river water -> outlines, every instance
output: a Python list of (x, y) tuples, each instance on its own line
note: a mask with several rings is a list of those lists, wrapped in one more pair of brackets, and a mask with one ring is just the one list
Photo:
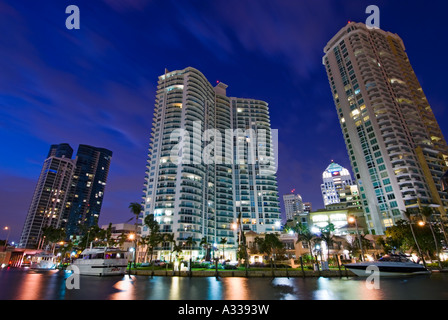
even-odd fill
[(378, 290), (368, 286), (365, 279), (353, 277), (331, 278), (237, 278), (195, 277), (197, 278), (179, 277), (122, 276), (106, 277), (80, 276), (79, 288), (67, 289), (66, 280), (72, 274), (65, 271), (49, 271), (37, 272), (25, 269), (17, 269), (12, 268), (0, 270), (0, 300), (415, 300), (448, 300), (448, 273), (434, 273), (430, 275), (401, 278), (380, 278)]

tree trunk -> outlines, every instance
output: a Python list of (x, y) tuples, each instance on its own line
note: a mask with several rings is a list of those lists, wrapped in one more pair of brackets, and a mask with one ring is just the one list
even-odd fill
[(440, 260), (440, 256), (438, 247), (436, 239), (431, 223), (429, 222), (430, 229), (432, 233), (435, 245), (436, 252), (438, 264), (440, 269), (442, 269), (442, 266)]

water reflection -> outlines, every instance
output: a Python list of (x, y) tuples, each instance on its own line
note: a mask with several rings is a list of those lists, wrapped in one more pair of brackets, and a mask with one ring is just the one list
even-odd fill
[(25, 277), (18, 290), (19, 295), (17, 299), (22, 300), (35, 300), (39, 299), (39, 289), (41, 289), (42, 285), (43, 276), (40, 274), (32, 272), (29, 272)]
[(61, 271), (37, 273), (19, 269), (14, 270), (0, 270), (0, 300), (16, 299), (23, 300), (75, 300), (79, 299), (88, 300), (262, 300), (368, 300), (391, 299), (448, 299), (448, 274), (434, 274), (429, 277), (421, 277), (401, 279), (380, 279), (380, 289), (369, 289), (364, 279), (356, 278), (247, 278), (221, 278), (209, 277), (199, 278), (177, 277), (152, 277), (141, 276), (105, 277), (81, 276), (80, 290), (68, 289), (65, 285), (65, 281), (71, 274)]
[(180, 287), (179, 283), (180, 281), (180, 277), (173, 277), (171, 281), (171, 287), (169, 295), (169, 299), (172, 300), (179, 300), (180, 298)]
[(208, 295), (207, 299), (210, 300), (222, 300), (222, 282), (216, 279), (216, 278), (209, 277), (205, 279), (208, 281), (206, 283), (208, 287)]
[(113, 285), (113, 288), (118, 291), (110, 296), (110, 300), (130, 300), (135, 298), (134, 293), (135, 289), (134, 284), (135, 279), (132, 279), (134, 278), (128, 276), (124, 276), (124, 277)]
[(249, 295), (247, 282), (250, 280), (246, 278), (224, 278), (223, 280), (222, 278), (224, 290), (224, 295), (223, 299), (226, 300), (246, 300), (250, 299), (250, 295)]

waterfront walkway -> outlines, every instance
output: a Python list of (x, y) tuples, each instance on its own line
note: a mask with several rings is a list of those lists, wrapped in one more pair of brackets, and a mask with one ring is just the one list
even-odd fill
[(194, 270), (190, 273), (189, 271), (156, 270), (147, 270), (131, 269), (131, 274), (135, 275), (156, 276), (161, 276), (170, 277), (174, 276), (187, 277), (249, 277), (258, 278), (291, 277), (351, 277), (356, 276), (351, 271), (343, 269), (339, 270), (311, 271), (313, 270), (279, 270), (281, 269), (273, 270), (269, 269), (263, 270), (248, 270), (247, 272), (244, 270), (217, 270), (219, 271), (212, 270), (198, 271)]

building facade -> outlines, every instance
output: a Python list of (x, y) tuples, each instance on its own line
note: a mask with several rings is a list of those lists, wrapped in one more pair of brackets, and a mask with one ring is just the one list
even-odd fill
[(88, 227), (98, 223), (99, 218), (104, 196), (105, 189), (112, 156), (112, 151), (106, 149), (80, 144), (76, 156), (76, 165), (63, 217), (63, 223), (60, 225), (67, 230), (67, 236), (78, 235), (82, 234), (81, 226)]
[(340, 203), (340, 190), (343, 190), (347, 186), (353, 185), (353, 181), (350, 172), (345, 168), (336, 163), (332, 162), (326, 169), (323, 173), (322, 176), (323, 183), (321, 185), (321, 189), (324, 205), (326, 206)]
[(44, 242), (43, 235), (43, 230), (48, 227), (66, 230), (67, 238), (73, 235), (79, 235), (81, 226), (90, 226), (97, 223), (100, 213), (112, 152), (108, 150), (85, 145), (79, 145), (76, 158), (72, 160), (73, 150), (69, 144), (64, 143), (51, 146), (38, 180), (22, 232), (19, 248), (27, 248), (32, 249), (41, 248)]
[[(176, 244), (184, 246), (187, 239), (192, 238), (196, 243), (191, 253), (196, 257), (202, 250), (199, 242), (204, 238), (211, 244), (218, 244), (225, 238), (228, 253), (235, 259), (235, 250), (238, 244), (238, 229), (251, 230), (255, 232), (270, 232), (279, 230), (280, 214), (277, 183), (268, 107), (268, 103), (258, 100), (227, 97), (227, 85), (218, 82), (214, 88), (200, 71), (190, 68), (168, 72), (159, 77), (148, 157), (144, 191), (144, 217), (153, 213), (162, 233), (174, 233)], [(162, 250), (170, 246), (162, 244), (158, 251), (159, 255), (169, 255)], [(150, 232), (144, 225), (141, 230), (143, 236)], [(265, 139), (259, 139), (258, 133), (262, 131), (266, 134)]]
[(73, 176), (76, 164), (76, 160), (71, 159), (73, 151), (71, 147), (65, 144), (59, 145), (52, 145), (47, 158), (44, 162), (33, 196), (24, 225), (18, 247), (34, 249), (40, 247), (43, 239), (43, 229), (50, 227), (59, 228), (62, 222), (62, 215), (65, 209), (65, 206)]
[(298, 194), (290, 193), (292, 194), (283, 195), (284, 206), (286, 215), (286, 220), (293, 220), (294, 216), (302, 214), (305, 212), (305, 208), (304, 203), (301, 196)]
[(337, 33), (328, 43), (324, 50), (323, 63), (326, 69), (342, 131), (351, 163), (358, 185), (369, 231), (378, 234), (384, 234), (385, 229), (404, 217), (402, 213), (405, 209), (416, 210), (423, 206), (431, 206), (440, 214), (445, 214), (448, 207), (448, 196), (442, 192), (440, 179), (448, 164), (448, 147), (426, 97), (409, 61), (403, 42), (398, 35), (378, 29), (371, 29), (360, 23), (351, 22)]

